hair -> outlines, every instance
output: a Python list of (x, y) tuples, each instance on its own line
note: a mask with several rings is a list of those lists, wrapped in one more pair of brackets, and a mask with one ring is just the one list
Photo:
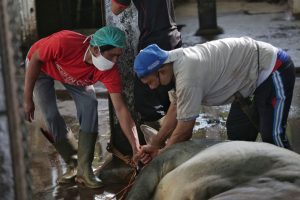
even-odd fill
[(107, 51), (117, 47), (113, 46), (114, 45), (103, 45), (105, 46), (101, 46), (99, 47), (101, 52)]

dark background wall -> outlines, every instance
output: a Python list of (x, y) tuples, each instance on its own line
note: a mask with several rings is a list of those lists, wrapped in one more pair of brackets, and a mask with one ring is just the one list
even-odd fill
[(35, 4), (36, 8), (37, 30), (39, 38), (46, 36), (54, 32), (64, 29), (72, 29), (70, 30), (78, 29), (82, 29), (95, 28), (99, 27), (104, 24), (102, 16), (102, 5), (101, 7), (102, 1), (100, 0), (50, 0), (52, 1), (44, 0), (36, 0)]

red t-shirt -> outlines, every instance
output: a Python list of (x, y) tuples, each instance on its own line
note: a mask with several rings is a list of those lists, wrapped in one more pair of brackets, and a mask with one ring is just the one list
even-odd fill
[(121, 79), (116, 64), (112, 69), (105, 71), (100, 71), (93, 65), (83, 62), (84, 55), (89, 45), (89, 39), (85, 43), (86, 36), (72, 31), (64, 30), (53, 34), (40, 40), (33, 44), (33, 45), (29, 51), (27, 57), (30, 60), (33, 53), (38, 50), (41, 61), (43, 62), (42, 71), (54, 79), (67, 84), (78, 86), (85, 86), (94, 84), (98, 81), (102, 82), (107, 89), (109, 93), (120, 93), (122, 89)]

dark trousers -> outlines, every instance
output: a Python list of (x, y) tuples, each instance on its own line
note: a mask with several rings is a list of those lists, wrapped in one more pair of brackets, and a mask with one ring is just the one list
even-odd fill
[(257, 129), (242, 110), (239, 103), (235, 101), (232, 103), (226, 124), (228, 137), (229, 140), (238, 140), (255, 141), (259, 132), (261, 135), (263, 142), (271, 143), (281, 147), (290, 148), (289, 142), (285, 133), (288, 115), (292, 99), (295, 80), (295, 72), (294, 65), (291, 59), (289, 57), (283, 62), (282, 62), (278, 69), (272, 72), (272, 74), (258, 87), (254, 93), (253, 108), (256, 109), (259, 123), (259, 127)]

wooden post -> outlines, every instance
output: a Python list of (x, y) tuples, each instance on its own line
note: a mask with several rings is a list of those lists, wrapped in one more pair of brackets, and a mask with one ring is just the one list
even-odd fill
[(216, 4), (216, 0), (197, 0), (198, 6), (199, 27), (198, 32), (197, 30), (196, 35), (200, 36), (201, 35), (215, 35), (223, 33), (223, 32), (222, 28), (218, 27), (217, 24), (217, 19)]
[(13, 199), (22, 200), (30, 199), (29, 177), (26, 155), (26, 134), (24, 121), (22, 119), (22, 100), (23, 90), (22, 92), (23, 80), (22, 69), (20, 68), (21, 58), (20, 46), (21, 40), (19, 6), (16, 1), (10, 0), (0, 0), (0, 73), (0, 139), (0, 178), (0, 187), (1, 199), (9, 200)]

